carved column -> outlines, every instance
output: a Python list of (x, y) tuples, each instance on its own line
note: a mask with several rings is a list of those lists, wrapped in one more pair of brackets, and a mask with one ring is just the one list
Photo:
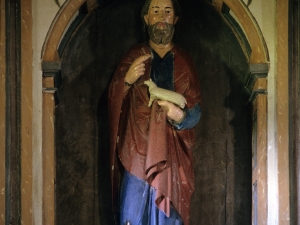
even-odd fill
[(57, 90), (58, 80), (60, 72), (60, 62), (45, 62), (42, 64), (43, 76), (43, 119), (42, 121), (43, 125), (42, 144), (43, 154), (42, 155), (43, 165), (43, 224), (55, 224), (55, 113), (54, 115), (55, 107), (55, 95)]
[(251, 92), (250, 100), (253, 106), (252, 139), (252, 208), (252, 224), (267, 224), (267, 155), (267, 81), (266, 77), (268, 72), (268, 64), (250, 64), (250, 72), (247, 83), (247, 87)]
[[(42, 128), (43, 132), (42, 137), (43, 182), (43, 194), (42, 198), (43, 204), (43, 224), (55, 224), (56, 220), (55, 209), (55, 182), (56, 168), (55, 161), (56, 163), (55, 150), (55, 107), (57, 99), (57, 89), (59, 85), (60, 73), (60, 49), (63, 49), (67, 42), (69, 37), (74, 30), (68, 28), (72, 27), (76, 28), (84, 17), (80, 14), (86, 11), (89, 13), (96, 9), (97, 5), (97, 0), (67, 0), (60, 9), (50, 28), (49, 32), (46, 38), (42, 54), (43, 86), (43, 101)], [(79, 14), (74, 21), (72, 19), (77, 12)], [(66, 34), (67, 28), (69, 33)]]

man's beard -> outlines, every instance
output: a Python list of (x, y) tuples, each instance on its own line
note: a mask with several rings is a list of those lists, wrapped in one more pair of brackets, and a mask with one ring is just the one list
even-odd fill
[(151, 26), (150, 24), (148, 27), (148, 31), (150, 38), (154, 43), (158, 45), (161, 44), (165, 45), (169, 43), (170, 43), (175, 31), (175, 26), (172, 24), (165, 23), (166, 27), (165, 29), (160, 29), (157, 27), (160, 22), (157, 23)]

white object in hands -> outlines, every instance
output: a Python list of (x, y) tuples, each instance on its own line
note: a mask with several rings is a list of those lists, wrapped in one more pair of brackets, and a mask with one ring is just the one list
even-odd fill
[(187, 102), (183, 95), (180, 94), (176, 92), (161, 88), (157, 87), (157, 86), (151, 79), (143, 82), (149, 87), (150, 98), (148, 106), (150, 107), (155, 99), (164, 100), (171, 102), (177, 105), (181, 108), (183, 109), (187, 103)]

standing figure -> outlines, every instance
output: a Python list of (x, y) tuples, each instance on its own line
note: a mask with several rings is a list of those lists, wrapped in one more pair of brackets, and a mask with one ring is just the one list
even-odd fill
[[(172, 42), (174, 27), (181, 12), (180, 8), (176, 0), (147, 0), (142, 10), (142, 17), (147, 25), (150, 39), (147, 43), (143, 43), (134, 47), (127, 53), (118, 66), (110, 85), (109, 94), (110, 129), (111, 163), (111, 173), (114, 203), (119, 209), (119, 215), (120, 225), (128, 224), (135, 225), (188, 225), (190, 212), (190, 199), (194, 189), (194, 179), (192, 158), (192, 152), (194, 141), (194, 127), (198, 122), (201, 116), (200, 101), (200, 91), (197, 73), (194, 65), (189, 55), (181, 48)], [(148, 86), (143, 83), (151, 79), (160, 88), (176, 92), (184, 96), (186, 104), (183, 109), (169, 101), (156, 99), (148, 107), (149, 99)]]

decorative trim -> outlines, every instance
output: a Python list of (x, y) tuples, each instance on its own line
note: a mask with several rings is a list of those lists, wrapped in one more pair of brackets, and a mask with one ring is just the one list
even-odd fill
[(250, 64), (249, 69), (249, 74), (247, 79), (245, 83), (245, 87), (247, 88), (249, 92), (251, 92), (255, 83), (258, 78), (266, 78), (268, 74), (269, 68), (269, 64), (265, 63), (260, 63), (262, 64)]
[[(61, 62), (51, 61), (53, 62), (42, 62), (42, 71), (53, 71), (60, 70), (61, 68)], [(44, 77), (44, 74), (43, 75)]]
[(67, 29), (67, 30), (59, 44), (57, 51), (59, 56), (59, 58), (61, 58), (70, 38), (74, 32), (78, 27), (83, 20), (85, 19), (88, 14), (88, 6), (86, 1), (85, 3), (81, 5), (82, 6), (78, 9), (78, 13), (75, 18), (70, 24), (70, 25)]
[(52, 63), (47, 63), (47, 66), (49, 66), (46, 70), (46, 68), (41, 69), (43, 70), (43, 80), (45, 80), (45, 78), (49, 77), (53, 78), (54, 81), (52, 85), (51, 86), (47, 85), (46, 86), (44, 82), (43, 84), (43, 88), (47, 89), (48, 88), (58, 88), (62, 85), (62, 81), (60, 69), (60, 62), (56, 62)]
[(20, 218), (21, 210), (21, 158), (21, 130), (20, 132), (21, 124), (21, 77), (21, 25), (20, 0), (5, 0), (5, 14), (6, 54), (6, 112), (6, 124), (5, 161), (6, 174), (5, 181), (6, 179), (5, 192), (5, 216), (6, 224), (21, 224), (21, 216)]
[(59, 102), (59, 99), (57, 91), (58, 89), (62, 84), (62, 80), (61, 73), (60, 68), (61, 70), (61, 62), (42, 62), (43, 78), (43, 93), (52, 93), (54, 94), (55, 104), (56, 106)]
[(56, 88), (43, 88), (43, 93), (50, 93), (55, 94), (58, 89)]
[(222, 5), (222, 14), (226, 21), (229, 26), (234, 32), (235, 36), (236, 36), (245, 55), (248, 61), (249, 61), (251, 54), (252, 50), (247, 38), (239, 24), (233, 17), (229, 12), (230, 12), (230, 8), (224, 3)]
[(59, 0), (54, 0), (54, 1), (59, 8), (61, 7), (60, 2), (59, 4)]
[(257, 78), (257, 79), (251, 93), (249, 100), (249, 102), (254, 102), (255, 98), (256, 100), (257, 95), (261, 95), (262, 94), (266, 95), (267, 93), (267, 79), (265, 78)]
[(67, 0), (60, 9), (56, 17), (53, 21), (51, 25), (43, 47), (42, 56), (43, 61), (59, 61), (60, 59), (58, 55), (57, 51), (61, 38), (64, 34), (64, 32), (73, 16), (78, 10), (85, 1), (83, 0)]
[[(242, 0), (212, 0), (212, 5), (221, 13), (223, 8), (223, 4), (226, 4), (232, 12), (238, 19), (238, 22), (243, 30), (246, 37), (249, 42), (251, 49), (252, 49), (251, 54), (249, 61), (251, 64), (264, 63), (269, 63), (269, 57), (267, 49), (266, 44), (261, 31), (255, 19), (251, 13), (248, 8)], [(235, 29), (231, 26), (234, 33), (238, 36)], [(240, 39), (237, 40), (241, 41)]]

